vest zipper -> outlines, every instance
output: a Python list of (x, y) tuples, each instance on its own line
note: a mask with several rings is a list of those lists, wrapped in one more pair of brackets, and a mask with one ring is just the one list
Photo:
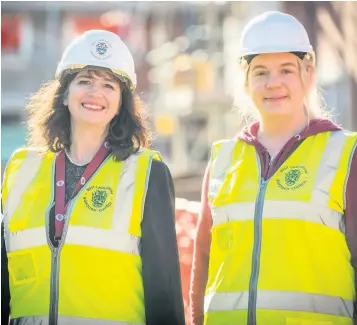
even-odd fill
[(50, 299), (50, 306), (49, 325), (58, 325), (58, 309), (59, 291), (59, 287), (60, 255), (61, 250), (64, 244), (66, 235), (68, 230), (70, 213), (73, 206), (74, 200), (71, 200), (67, 210), (66, 217), (67, 217), (62, 234), (62, 237), (57, 248), (51, 244), (52, 256), (51, 270)]
[[(64, 226), (61, 239), (58, 245), (58, 247), (54, 247), (49, 236), (50, 233), (49, 228), (49, 224), (50, 212), (54, 205), (54, 196), (52, 192), (52, 203), (51, 207), (47, 210), (47, 240), (52, 253), (51, 267), (50, 290), (50, 302), (49, 321), (49, 325), (58, 325), (58, 310), (59, 290), (59, 286), (60, 256), (61, 250), (64, 244), (68, 229), (71, 212), (75, 199), (84, 189), (84, 187), (82, 187), (75, 197), (70, 200), (65, 216), (67, 218)], [(110, 154), (101, 164), (92, 176), (92, 177), (96, 175), (98, 171), (103, 165), (111, 156)], [(55, 164), (53, 164), (52, 173), (52, 179), (54, 179), (55, 171), (54, 173)]]
[(59, 249), (55, 247), (52, 251), (51, 271), (50, 292), (50, 305), (49, 324), (53, 325), (57, 325), (58, 317), (58, 294), (59, 276), (58, 278), (59, 270)]
[[(262, 228), (262, 219), (264, 203), (264, 199), (267, 187), (268, 180), (264, 180), (260, 175), (260, 181), (258, 193), (255, 207), (254, 218), (254, 242), (252, 258), (252, 267), (250, 281), (249, 286), (248, 309), (248, 314), (247, 325), (256, 325), (256, 312), (257, 290), (258, 281), (259, 277), (260, 263), (261, 246)], [(259, 173), (261, 169), (260, 161), (258, 159), (259, 165)]]

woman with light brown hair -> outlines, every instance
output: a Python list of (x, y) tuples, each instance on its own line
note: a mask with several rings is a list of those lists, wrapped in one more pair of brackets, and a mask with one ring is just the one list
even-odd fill
[(280, 12), (266, 12), (251, 20), (244, 28), (241, 36), (239, 60), (245, 78), (243, 87), (252, 105), (251, 111), (240, 108), (241, 113), (256, 116), (255, 120), (233, 139), (218, 141), (212, 145), (211, 158), (205, 174), (202, 190), (202, 208), (195, 238), (191, 288), (190, 292), (192, 325), (308, 325), (356, 325), (356, 289), (355, 278), (357, 267), (357, 133), (344, 130), (329, 120), (315, 96), (316, 84), (315, 55), (304, 26), (294, 17)]
[(136, 80), (133, 58), (125, 45), (117, 35), (106, 31), (94, 30), (85, 33), (73, 41), (65, 51), (57, 69), (56, 80), (46, 83), (32, 97), (28, 106), (29, 148), (19, 149), (12, 156), (7, 166), (3, 183), (2, 210), (4, 215), (2, 235), (2, 320), (7, 322), (10, 313), (11, 324), (85, 325), (144, 324), (151, 325), (184, 324), (184, 317), (175, 226), (174, 188), (171, 176), (159, 153), (149, 149), (151, 132), (143, 116), (143, 105), (135, 94)]

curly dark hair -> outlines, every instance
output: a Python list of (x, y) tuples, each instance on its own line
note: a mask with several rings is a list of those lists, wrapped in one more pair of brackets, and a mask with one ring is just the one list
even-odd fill
[[(67, 73), (58, 80), (53, 80), (42, 84), (39, 90), (30, 97), (30, 101), (26, 108), (29, 112), (28, 127), (28, 146), (41, 148), (45, 151), (59, 152), (64, 149), (69, 150), (71, 143), (71, 126), (70, 113), (68, 107), (62, 104), (67, 95), (69, 85), (79, 71), (78, 70)], [(121, 94), (121, 104), (119, 112), (111, 121), (109, 125), (107, 139), (114, 155), (116, 161), (120, 161), (124, 160), (132, 154), (137, 152), (140, 147), (149, 147), (152, 139), (152, 134), (144, 112), (144, 106), (140, 98), (131, 91), (126, 81), (113, 75), (115, 80), (120, 84)], [(96, 74), (97, 70), (92, 69), (88, 70), (90, 74)]]

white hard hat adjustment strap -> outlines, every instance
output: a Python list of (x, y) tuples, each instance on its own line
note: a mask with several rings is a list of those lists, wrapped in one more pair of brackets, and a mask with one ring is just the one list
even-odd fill
[[(239, 63), (241, 64), (245, 64), (249, 65), (254, 58), (260, 54), (253, 54), (249, 55), (243, 56), (239, 58)], [(309, 60), (313, 57), (312, 56), (310, 53), (304, 52), (288, 52), (295, 55), (301, 60), (305, 59), (305, 58)], [(261, 54), (263, 54), (262, 52)]]
[(86, 65), (85, 65), (78, 64), (69, 66), (64, 70), (63, 70), (61, 74), (56, 76), (58, 80), (59, 80), (61, 84), (69, 74), (77, 73), (85, 68), (92, 69), (101, 69), (106, 70), (111, 73), (115, 75), (119, 80), (126, 84), (131, 91), (134, 91), (135, 89), (134, 85), (132, 81), (128, 75), (125, 72), (117, 70), (113, 71), (112, 69), (101, 67), (90, 66)]

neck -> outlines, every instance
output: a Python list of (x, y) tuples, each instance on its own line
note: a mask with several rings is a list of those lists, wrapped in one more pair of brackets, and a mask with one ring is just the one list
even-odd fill
[(72, 124), (71, 133), (71, 144), (70, 149), (68, 153), (73, 163), (80, 165), (82, 165), (90, 162), (98, 151), (100, 147), (105, 139), (107, 134), (106, 129), (89, 128), (88, 126), (82, 127)]
[(305, 115), (301, 116), (295, 116), (266, 118), (262, 118), (260, 122), (258, 133), (258, 139), (268, 150), (274, 156), (278, 153), (285, 144), (290, 139), (301, 132), (306, 127), (308, 122), (306, 116)]

